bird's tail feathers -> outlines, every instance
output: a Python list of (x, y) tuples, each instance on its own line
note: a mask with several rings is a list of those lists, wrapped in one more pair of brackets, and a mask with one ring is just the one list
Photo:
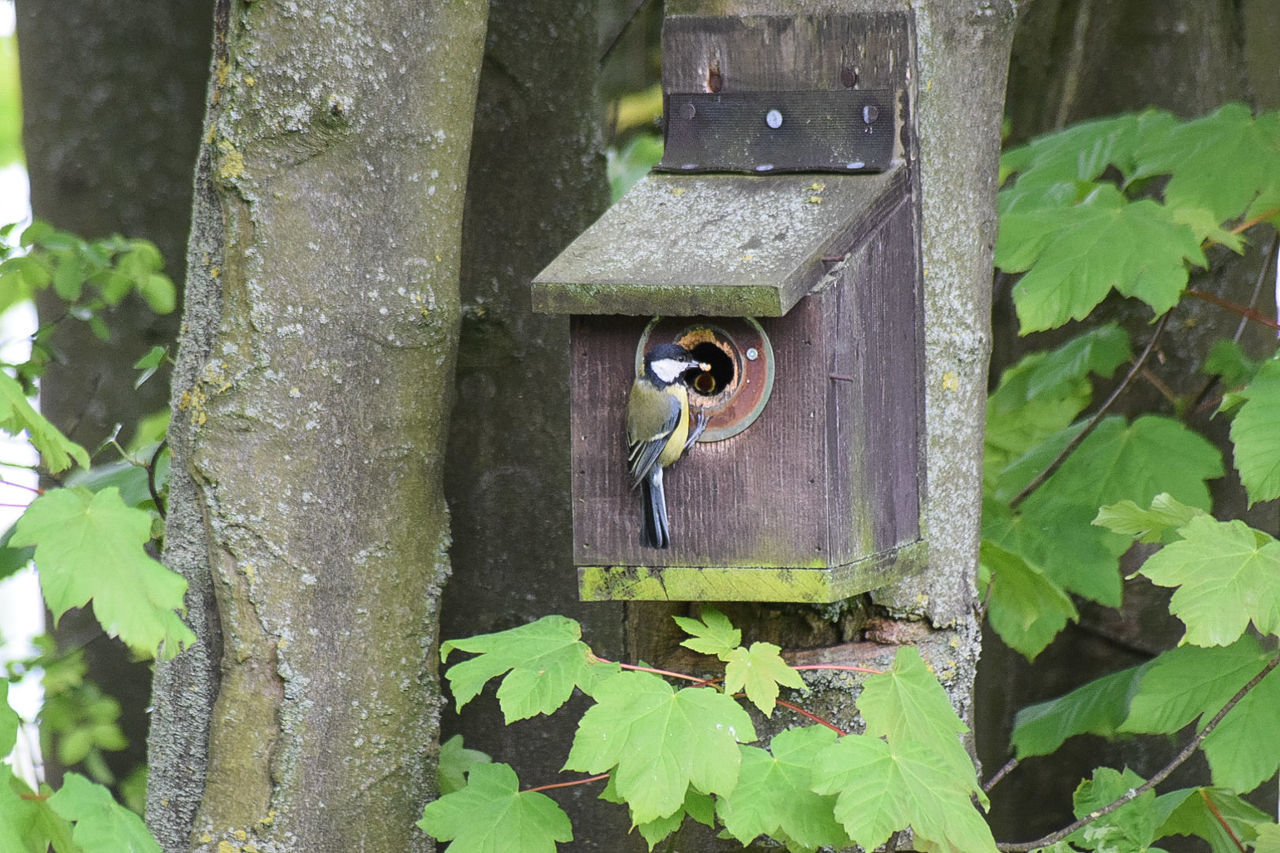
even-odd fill
[(643, 491), (644, 517), (640, 538), (641, 545), (647, 547), (668, 549), (670, 543), (668, 520), (664, 492), (661, 466), (655, 465), (649, 475), (642, 480)]

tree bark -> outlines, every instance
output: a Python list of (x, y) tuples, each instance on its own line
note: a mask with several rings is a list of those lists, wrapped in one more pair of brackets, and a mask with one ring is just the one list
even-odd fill
[(460, 227), (486, 5), (478, 0), (396, 4), (330, 1), (306, 5), (218, 1), (206, 132), (198, 172), (184, 328), (175, 378), (172, 487), (166, 559), (190, 579), (189, 613), (200, 644), (157, 671), (148, 822), (167, 851), (219, 849), (225, 843), (323, 852), (428, 850), (432, 844), (413, 824), (433, 792), (438, 703), (436, 632), (440, 588), (448, 571), (448, 516), (441, 486), (459, 319), (458, 279)]

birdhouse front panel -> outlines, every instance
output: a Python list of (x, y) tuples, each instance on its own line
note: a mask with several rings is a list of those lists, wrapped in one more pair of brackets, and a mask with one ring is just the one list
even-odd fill
[[(628, 391), (636, 375), (637, 346), (697, 341), (702, 330), (732, 325), (726, 317), (575, 316), (571, 323), (574, 558), (584, 599), (831, 600), (869, 589), (923, 564), (918, 517), (924, 476), (921, 461), (921, 339), (914, 208), (905, 196), (846, 257), (784, 317), (757, 320), (772, 349), (772, 386), (754, 421), (740, 432), (715, 441), (716, 416), (707, 425), (711, 439), (698, 442), (663, 474), (671, 544), (661, 550), (641, 544), (643, 497), (628, 473), (625, 427)], [(694, 411), (707, 401), (693, 382), (688, 392)]]

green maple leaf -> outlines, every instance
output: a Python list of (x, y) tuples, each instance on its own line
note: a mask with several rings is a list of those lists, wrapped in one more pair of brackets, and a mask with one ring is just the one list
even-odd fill
[(682, 641), (681, 645), (703, 654), (716, 655), (721, 657), (739, 646), (741, 642), (741, 632), (733, 627), (728, 618), (714, 608), (703, 607), (701, 620), (678, 616), (672, 617), (683, 631), (691, 635), (691, 639)]
[(613, 772), (616, 792), (628, 802), (634, 823), (641, 824), (670, 815), (682, 806), (689, 784), (706, 794), (727, 794), (737, 785), (740, 761), (737, 744), (757, 738), (749, 716), (734, 699), (710, 687), (685, 688), (677, 692), (658, 676), (640, 672), (622, 672), (601, 683), (593, 694), (597, 704), (585, 711), (564, 768), (590, 773)]
[(1280, 825), (1272, 824), (1259, 827), (1256, 846), (1254, 848), (1254, 853), (1280, 853)]
[(161, 849), (138, 816), (117, 802), (108, 789), (76, 773), (70, 773), (65, 776), (62, 787), (48, 799), (48, 804), (55, 813), (74, 824), (72, 839), (86, 853), (97, 851), (115, 853), (161, 853)]
[[(1171, 733), (1198, 719), (1203, 726), (1249, 681), (1257, 674), (1271, 657), (1252, 635), (1244, 635), (1231, 645), (1223, 647), (1182, 646), (1159, 655), (1142, 678), (1121, 731), (1132, 732)], [(1280, 676), (1273, 671), (1248, 693), (1230, 711), (1202, 745), (1216, 784), (1244, 793), (1274, 775), (1280, 765), (1280, 744), (1273, 738), (1258, 738), (1258, 733), (1280, 727)]]
[(738, 786), (718, 801), (717, 812), (727, 831), (745, 846), (760, 835), (791, 839), (791, 849), (814, 850), (824, 845), (842, 849), (853, 843), (834, 816), (835, 796), (815, 793), (810, 787), (818, 753), (835, 742), (836, 732), (823, 726), (809, 726), (781, 732), (773, 738), (768, 751), (755, 747), (741, 746), (742, 763)]
[(1209, 842), (1213, 853), (1239, 853), (1239, 842), (1249, 842), (1258, 837), (1259, 830), (1267, 825), (1274, 825), (1272, 818), (1229, 790), (1211, 787), (1201, 787), (1172, 791), (1159, 797), (1158, 803), (1167, 816), (1157, 831), (1157, 837), (1176, 835), (1198, 836)]
[[(24, 799), (23, 795), (30, 793), (25, 784), (14, 776), (9, 764), (0, 761), (0, 850), (11, 851), (15, 853), (48, 853), (50, 839), (48, 833), (40, 833), (38, 828), (42, 803), (31, 799)], [(59, 853), (64, 848), (58, 847)]]
[(1240, 394), (1245, 400), (1232, 421), (1230, 436), (1234, 446), (1234, 462), (1252, 503), (1280, 497), (1280, 360), (1273, 359), (1264, 363), (1253, 380)]
[(1203, 510), (1182, 503), (1165, 492), (1153, 497), (1149, 508), (1143, 508), (1129, 499), (1100, 508), (1098, 514), (1092, 523), (1122, 535), (1132, 537), (1141, 543), (1154, 543), (1166, 541), (1172, 532), (1185, 525), (1193, 518), (1208, 515)]
[[(1092, 524), (1100, 507), (1128, 499), (1146, 505), (1158, 494), (1167, 493), (1190, 506), (1208, 508), (1211, 502), (1206, 480), (1223, 475), (1220, 455), (1210, 442), (1173, 419), (1148, 414), (1127, 425), (1121, 417), (1105, 417), (1050, 478), (1021, 505), (1019, 513), (1002, 526), (993, 526), (985, 535), (998, 545), (1023, 557), (1061, 587), (1114, 607), (1119, 604), (1121, 589), (1118, 558), (1130, 547), (1131, 540)], [(1178, 459), (1178, 465), (1167, 465), (1169, 459)]]
[(1148, 559), (1138, 571), (1157, 585), (1178, 588), (1170, 600), (1170, 611), (1184, 622), (1187, 630), (1182, 642), (1203, 646), (1229, 645), (1239, 638), (1251, 621), (1264, 635), (1280, 631), (1280, 543), (1268, 535), (1249, 527), (1241, 521), (1219, 522), (1208, 516), (1198, 516), (1178, 530), (1183, 540), (1168, 545)]
[(465, 748), (462, 735), (454, 735), (440, 745), (437, 767), (437, 779), (441, 793), (445, 794), (460, 790), (466, 785), (466, 776), (476, 764), (489, 763), (492, 759), (485, 752)]
[[(1025, 145), (1006, 152), (1001, 158), (1001, 172), (1019, 172), (1015, 192), (1057, 183), (1095, 181), (1110, 166), (1114, 166), (1127, 176), (1136, 168), (1135, 153), (1146, 140), (1163, 134), (1177, 122), (1168, 111), (1149, 110), (1144, 112), (1084, 122), (1038, 138)], [(1006, 189), (1001, 195), (1011, 194)]]
[(982, 541), (979, 586), (980, 597), (987, 602), (987, 616), (992, 627), (1007, 645), (1032, 660), (1045, 648), (1068, 622), (1078, 620), (1078, 613), (1070, 597), (1038, 568), (1028, 563), (1025, 559), (990, 542)]
[(152, 516), (147, 512), (126, 506), (115, 487), (94, 493), (80, 486), (52, 490), (36, 498), (17, 522), (11, 545), (33, 545), (45, 600), (56, 620), (69, 609), (86, 605), (92, 598), (94, 614), (108, 635), (117, 636), (135, 650), (169, 659), (197, 639), (178, 616), (187, 587), (186, 580), (149, 556), (143, 546), (151, 540)]
[(1096, 186), (1081, 203), (1071, 207), (1048, 207), (1003, 213), (995, 253), (996, 265), (1007, 272), (1025, 272), (1012, 291), (1022, 334), (1058, 327), (1071, 319), (1083, 320), (1112, 290), (1145, 301), (1158, 316), (1176, 304), (1188, 282), (1187, 261), (1203, 267), (1207, 264), (1193, 228), (1176, 221), (1167, 208), (1147, 199), (1131, 203), (1113, 186), (1104, 184)]
[[(645, 840), (650, 850), (682, 825), (687, 816), (709, 827), (714, 827), (715, 811), (715, 801), (710, 797), (691, 788), (686, 793), (684, 804), (671, 815), (645, 823), (637, 824), (636, 829)], [(615, 801), (622, 802), (621, 798), (617, 798), (615, 790)]]
[(453, 649), (474, 653), (478, 656), (449, 667), (446, 673), (458, 710), (475, 697), (489, 680), (506, 673), (496, 693), (507, 724), (539, 713), (550, 714), (570, 698), (575, 685), (587, 693), (606, 675), (617, 672), (617, 665), (596, 662), (587, 645), (581, 642), (581, 628), (577, 622), (562, 616), (552, 615), (514, 629), (441, 643), (441, 662), (445, 662)]
[(452, 842), (449, 849), (453, 853), (555, 853), (557, 842), (568, 842), (573, 840), (572, 828), (568, 817), (552, 799), (539, 792), (519, 791), (519, 779), (510, 766), (500, 763), (476, 764), (470, 772), (467, 786), (459, 791), (448, 794), (427, 805), (417, 826), (438, 840)]
[(1082, 734), (1094, 734), (1109, 738), (1117, 733), (1129, 714), (1130, 700), (1151, 663), (1116, 672), (1090, 682), (1058, 698), (1028, 706), (1016, 714), (1011, 740), (1016, 756), (1020, 760), (1030, 756), (1051, 754), (1070, 737)]
[(779, 685), (797, 689), (805, 687), (801, 675), (781, 658), (779, 646), (765, 642), (754, 642), (749, 649), (738, 647), (720, 656), (726, 661), (725, 692), (732, 694), (744, 689), (749, 700), (767, 716), (771, 716), (779, 693)]
[(1260, 364), (1249, 358), (1239, 343), (1229, 339), (1220, 339), (1212, 345), (1200, 372), (1207, 376), (1218, 376), (1227, 388), (1237, 388), (1250, 382), (1258, 372)]
[(1091, 373), (1109, 378), (1118, 366), (1131, 358), (1128, 334), (1113, 324), (1107, 324), (1076, 337), (1052, 351), (1031, 353), (1002, 373), (998, 387), (989, 396), (986, 409), (987, 426), (985, 436), (984, 474), (989, 483), (996, 485), (1002, 480), (1001, 473), (1011, 463), (1051, 436), (1068, 427), (1092, 399)]
[(1138, 148), (1139, 167), (1134, 177), (1170, 174), (1170, 179), (1164, 190), (1166, 202), (1171, 205), (1206, 208), (1220, 222), (1241, 216), (1257, 195), (1273, 193), (1280, 182), (1280, 113), (1269, 113), (1254, 119), (1248, 107), (1241, 104), (1227, 104), (1208, 116), (1171, 127), (1166, 133), (1154, 136)]
[[(1154, 791), (1148, 791), (1112, 812), (1099, 818), (1070, 836), (1070, 842), (1085, 849), (1103, 851), (1107, 853), (1146, 853), (1155, 836), (1156, 827), (1161, 821)], [(1103, 767), (1096, 770), (1091, 778), (1082, 782), (1073, 795), (1073, 811), (1078, 819), (1108, 805), (1144, 783), (1144, 779), (1127, 769), (1122, 772)]]
[(1245, 635), (1232, 645), (1221, 647), (1181, 646), (1165, 652), (1143, 666), (1140, 688), (1134, 695), (1121, 730), (1128, 732), (1157, 733), (1175, 733), (1203, 715), (1213, 716), (1238, 690), (1261, 670), (1269, 658), (1253, 636)]
[(864, 718), (866, 734), (883, 736), (893, 745), (912, 743), (927, 747), (936, 759), (950, 769), (950, 781), (977, 791), (978, 785), (972, 760), (958, 736), (970, 731), (957, 715), (945, 691), (913, 646), (902, 646), (897, 653), (889, 671), (867, 678), (857, 704)]
[(853, 840), (867, 850), (876, 849), (894, 832), (911, 826), (919, 849), (949, 853), (987, 853), (996, 849), (989, 828), (970, 801), (966, 784), (957, 784), (950, 763), (921, 742), (908, 742), (897, 747), (869, 735), (847, 735), (819, 753), (811, 788), (819, 794), (836, 794), (835, 816)]
[(89, 455), (84, 448), (68, 439), (44, 417), (31, 406), (17, 380), (4, 373), (0, 373), (0, 428), (15, 435), (25, 430), (32, 444), (41, 455), (50, 472), (57, 473), (69, 467), (73, 460), (83, 468), (88, 468), (90, 464)]

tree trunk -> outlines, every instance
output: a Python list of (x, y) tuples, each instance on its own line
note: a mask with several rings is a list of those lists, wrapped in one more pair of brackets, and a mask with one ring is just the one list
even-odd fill
[(184, 329), (175, 379), (172, 486), (166, 559), (190, 580), (189, 614), (200, 644), (157, 672), (148, 821), (167, 851), (215, 849), (223, 842), (310, 851), (398, 851), (431, 849), (414, 824), (432, 793), (438, 702), (436, 621), (449, 537), (442, 476), (457, 339), (460, 224), (486, 6), (478, 0), (398, 3), (326, 2), (306, 5), (218, 2), (207, 127), (198, 171)]

